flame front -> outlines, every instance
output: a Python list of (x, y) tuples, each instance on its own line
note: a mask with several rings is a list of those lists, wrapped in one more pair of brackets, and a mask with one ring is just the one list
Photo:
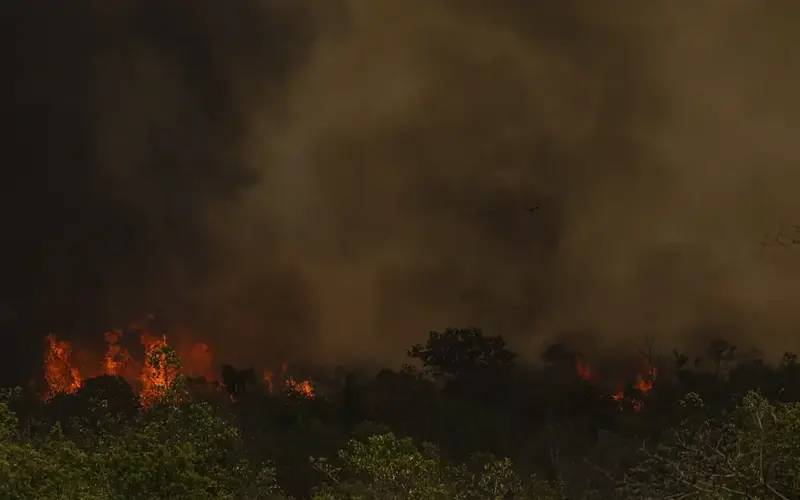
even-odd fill
[(165, 395), (177, 376), (177, 368), (171, 364), (167, 357), (168, 345), (166, 341), (166, 336), (158, 337), (145, 333), (139, 338), (145, 349), (145, 357), (140, 380), (142, 385), (140, 396), (142, 406), (148, 407)]
[(104, 370), (105, 374), (114, 376), (123, 375), (133, 359), (125, 348), (119, 344), (123, 335), (122, 331), (118, 330), (112, 330), (104, 334), (107, 345), (107, 349), (103, 360)]
[(66, 341), (57, 341), (55, 335), (51, 334), (46, 337), (47, 344), (44, 359), (44, 377), (47, 384), (47, 391), (44, 399), (49, 400), (59, 394), (70, 394), (75, 392), (80, 388), (82, 381), (79, 370), (70, 363), (70, 356), (72, 351), (70, 343)]

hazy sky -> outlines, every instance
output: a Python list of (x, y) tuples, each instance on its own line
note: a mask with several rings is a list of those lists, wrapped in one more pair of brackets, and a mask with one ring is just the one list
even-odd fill
[(153, 312), (211, 342), (219, 357), (247, 365), (292, 360), (330, 364), (397, 362), (409, 345), (446, 326), (476, 326), (505, 337), (524, 357), (535, 358), (542, 344), (564, 336), (591, 352), (618, 353), (651, 334), (666, 351), (719, 335), (772, 352), (799, 348), (800, 245), (763, 247), (764, 234), (782, 231), (791, 238), (800, 219), (800, 112), (799, 3), (793, 0), (639, 1), (422, 0), (96, 1), (3, 2), (2, 13), (10, 73), (0, 208), (3, 237), (0, 283), (0, 334), (8, 338), (0, 378), (13, 379), (35, 363), (44, 334), (52, 330), (87, 346), (102, 344), (102, 332)]

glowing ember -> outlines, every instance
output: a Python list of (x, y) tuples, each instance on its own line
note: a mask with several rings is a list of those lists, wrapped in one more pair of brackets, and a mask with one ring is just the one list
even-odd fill
[(126, 349), (119, 344), (123, 334), (121, 330), (112, 330), (104, 334), (105, 339), (108, 346), (103, 361), (105, 374), (114, 376), (119, 375), (123, 375), (126, 369), (131, 364), (131, 357)]
[(592, 371), (590, 365), (581, 359), (577, 359), (575, 364), (575, 368), (577, 376), (581, 379), (585, 381), (592, 381)]
[(315, 396), (314, 388), (309, 380), (303, 380), (299, 382), (295, 381), (292, 377), (288, 377), (285, 382), (286, 387), (289, 392), (299, 395), (307, 399), (313, 399)]
[(47, 342), (44, 360), (44, 377), (48, 387), (44, 399), (49, 400), (59, 394), (68, 394), (76, 392), (80, 388), (82, 380), (78, 369), (72, 366), (70, 361), (71, 349), (69, 342), (63, 341), (58, 341), (54, 335), (51, 334), (46, 337)]
[(653, 382), (651, 380), (647, 380), (640, 375), (637, 375), (636, 379), (634, 383), (634, 388), (640, 392), (645, 394), (652, 390), (653, 386)]
[(617, 404), (619, 410), (623, 412), (623, 404), (625, 400), (625, 393), (621, 388), (616, 390), (616, 392), (610, 394), (611, 399)]
[(657, 369), (654, 367), (650, 367), (646, 369), (646, 374), (637, 374), (636, 379), (634, 383), (634, 388), (643, 394), (649, 393), (653, 388), (654, 383), (657, 375)]
[(177, 376), (178, 369), (177, 358), (167, 344), (166, 336), (158, 337), (143, 333), (140, 340), (145, 349), (145, 358), (140, 380), (142, 385), (140, 399), (143, 406), (148, 407), (165, 395)]

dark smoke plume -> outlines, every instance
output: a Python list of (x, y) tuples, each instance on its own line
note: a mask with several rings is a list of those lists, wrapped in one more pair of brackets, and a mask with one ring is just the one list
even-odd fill
[(792, 22), (800, 12), (796, 2), (700, 1), (688, 6), (669, 2), (345, 0), (321, 3), (299, 1), (12, 2), (2, 8), (12, 54), (6, 60), (14, 77), (7, 96), (7, 151), (2, 200), (4, 273), (0, 287), (0, 329), (10, 342), (1, 376), (11, 379), (35, 363), (42, 335), (53, 329), (89, 344), (102, 341), (101, 331), (153, 312), (209, 341), (225, 360), (258, 365), (284, 359), (331, 364), (392, 362), (430, 329), (472, 324), (507, 337), (515, 349), (532, 358), (545, 343), (562, 336), (602, 354), (632, 351), (645, 334), (664, 347), (692, 346), (718, 334), (772, 351), (800, 348), (793, 334), (798, 318), (800, 246), (762, 246), (763, 234), (789, 230), (800, 221), (798, 129), (800, 62), (794, 55), (800, 37)]

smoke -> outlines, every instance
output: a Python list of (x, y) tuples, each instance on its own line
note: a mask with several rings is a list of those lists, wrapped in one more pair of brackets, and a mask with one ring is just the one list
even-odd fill
[(153, 310), (205, 338), (225, 360), (255, 364), (285, 359), (328, 364), (395, 362), (430, 329), (472, 324), (507, 337), (515, 349), (532, 358), (547, 341), (564, 337), (602, 354), (630, 348), (648, 334), (664, 348), (693, 345), (717, 334), (774, 352), (799, 348), (792, 334), (796, 321), (800, 246), (762, 246), (764, 233), (791, 232), (800, 221), (800, 201), (795, 194), (800, 154), (792, 133), (798, 126), (800, 64), (792, 55), (799, 38), (790, 21), (800, 8), (792, 2), (706, 1), (680, 7), (670, 2), (525, 2), (341, 0), (320, 5), (275, 0), (226, 5), (215, 2), (134, 2), (12, 7), (16, 42), (12, 170), (18, 175), (1, 203), (16, 243), (3, 250), (12, 277), (2, 285), (0, 316), (21, 346), (37, 343), (44, 329), (94, 333)]

